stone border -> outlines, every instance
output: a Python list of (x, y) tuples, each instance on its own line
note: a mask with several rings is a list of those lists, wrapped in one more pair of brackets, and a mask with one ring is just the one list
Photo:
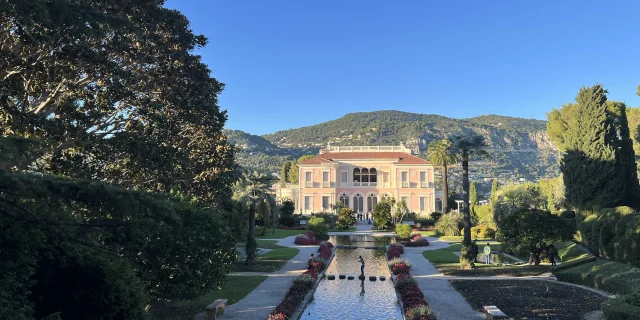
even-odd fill
[(323, 280), (324, 276), (330, 265), (332, 261), (335, 256), (335, 252), (337, 248), (335, 245), (332, 249), (332, 254), (330, 258), (327, 263), (326, 268), (320, 273), (319, 273), (315, 283), (312, 289), (310, 289), (303, 300), (303, 301), (298, 308), (292, 315), (289, 319), (294, 319), (299, 320), (307, 306), (311, 301), (311, 299), (317, 289), (319, 282)]

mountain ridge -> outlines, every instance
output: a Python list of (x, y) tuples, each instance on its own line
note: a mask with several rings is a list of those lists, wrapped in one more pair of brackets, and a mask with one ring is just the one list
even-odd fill
[(472, 132), (483, 135), (489, 144), (493, 156), (490, 162), (483, 166), (476, 166), (476, 173), (489, 177), (503, 176), (505, 180), (522, 178), (532, 180), (544, 177), (556, 176), (559, 172), (556, 160), (559, 154), (546, 132), (546, 121), (491, 114), (459, 119), (433, 114), (423, 114), (392, 110), (348, 113), (339, 118), (309, 126), (278, 131), (260, 136), (251, 134), (238, 130), (225, 130), (231, 142), (239, 146), (238, 163), (250, 167), (260, 167), (277, 173), (283, 161), (294, 160), (305, 154), (317, 154), (319, 150), (327, 145), (397, 145), (401, 143), (412, 149), (413, 153), (424, 157), (429, 142), (435, 139), (442, 139), (453, 133)]

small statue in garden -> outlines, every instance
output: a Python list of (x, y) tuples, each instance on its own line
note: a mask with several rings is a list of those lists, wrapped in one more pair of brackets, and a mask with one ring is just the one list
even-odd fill
[(364, 274), (365, 263), (364, 260), (361, 255), (360, 255), (358, 259), (361, 263), (361, 275), (365, 275)]

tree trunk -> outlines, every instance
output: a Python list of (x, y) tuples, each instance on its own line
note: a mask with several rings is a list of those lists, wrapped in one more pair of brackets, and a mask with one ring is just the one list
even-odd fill
[(443, 210), (443, 214), (446, 214), (448, 211), (448, 171), (446, 163), (445, 163), (442, 168), (443, 172), (443, 204), (442, 208)]
[(252, 265), (256, 263), (256, 251), (257, 245), (255, 235), (255, 215), (254, 206), (256, 205), (250, 205), (249, 216), (249, 229), (247, 241), (246, 246), (246, 260), (245, 265)]
[(463, 176), (463, 223), (464, 235), (463, 244), (470, 245), (471, 243), (471, 223), (469, 207), (469, 186), (468, 163), (468, 155), (463, 154), (462, 168)]

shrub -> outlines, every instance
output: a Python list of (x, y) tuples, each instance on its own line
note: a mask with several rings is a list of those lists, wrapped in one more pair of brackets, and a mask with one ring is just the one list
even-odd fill
[(403, 274), (409, 274), (410, 268), (411, 267), (407, 265), (402, 263), (398, 263), (400, 264), (395, 264), (391, 269), (391, 270), (394, 275)]
[(460, 231), (462, 220), (460, 215), (449, 214), (445, 214), (435, 223), (435, 228), (438, 232), (447, 236), (456, 236), (460, 235)]
[(405, 314), (407, 320), (435, 320), (436, 318), (433, 313), (431, 309), (427, 306), (423, 305), (415, 307), (407, 309), (407, 310)]
[(388, 201), (384, 201), (379, 203), (374, 207), (373, 214), (373, 225), (374, 229), (381, 230), (386, 230), (393, 226), (391, 224), (392, 219), (391, 212), (391, 203)]
[(341, 208), (339, 212), (338, 217), (336, 224), (337, 229), (343, 230), (347, 230), (350, 226), (355, 225), (356, 221), (356, 219), (353, 214), (352, 210), (348, 208)]
[(640, 307), (632, 304), (628, 303), (628, 297), (617, 297), (613, 299), (603, 302), (601, 306), (603, 314), (605, 320), (640, 320)]
[(583, 264), (576, 267), (554, 273), (559, 280), (584, 285), (606, 291), (612, 293), (626, 295), (640, 290), (640, 269), (621, 263), (603, 260), (599, 260), (594, 262)]
[(405, 273), (402, 274), (407, 276), (400, 277), (400, 274), (396, 279), (396, 287), (400, 292), (404, 292), (408, 286), (413, 285), (417, 285), (415, 280), (409, 275)]
[(401, 239), (409, 239), (409, 238), (411, 234), (411, 226), (410, 226), (406, 224), (397, 224), (395, 227), (395, 231), (398, 238)]
[(316, 239), (323, 240), (329, 239), (328, 238), (328, 228), (325, 219), (317, 216), (313, 216), (307, 223), (308, 229), (312, 231)]
[(296, 223), (296, 219), (291, 215), (282, 215), (279, 219), (279, 224), (284, 227), (293, 227)]
[(404, 252), (404, 246), (400, 244), (394, 243), (395, 244), (391, 244), (390, 247), (391, 249), (393, 246), (394, 250), (395, 250), (399, 251), (402, 255)]
[(474, 263), (476, 257), (474, 255), (474, 251), (471, 244), (463, 244), (461, 248), (460, 264), (460, 268), (464, 270), (467, 270), (473, 268), (475, 264)]
[(298, 285), (309, 288), (310, 289), (312, 288), (317, 278), (310, 274), (302, 274), (294, 280), (294, 285)]
[[(387, 251), (387, 257), (388, 259), (399, 258), (401, 254), (403, 251), (404, 253), (404, 249), (401, 249), (399, 247), (395, 246), (390, 246), (388, 250)], [(402, 250), (402, 252), (400, 251)]]
[(308, 233), (296, 236), (295, 241), (294, 239), (294, 244), (301, 245), (316, 245), (320, 243), (320, 240), (316, 239), (313, 234), (312, 232), (306, 232)]
[(389, 267), (393, 267), (395, 265), (399, 264), (403, 264), (409, 267), (413, 266), (412, 265), (407, 259), (401, 258), (394, 258), (389, 261), (388, 264)]
[(430, 215), (429, 215), (432, 220), (437, 221), (442, 215), (442, 213), (437, 211), (433, 211), (435, 212), (430, 213)]
[[(494, 239), (496, 234), (496, 230), (486, 225), (480, 225), (471, 228), (471, 233), (472, 239)], [(464, 236), (464, 229), (461, 229), (461, 235)]]
[(419, 232), (411, 232), (410, 235), (410, 239), (414, 240), (419, 237), (422, 237), (422, 234)]

